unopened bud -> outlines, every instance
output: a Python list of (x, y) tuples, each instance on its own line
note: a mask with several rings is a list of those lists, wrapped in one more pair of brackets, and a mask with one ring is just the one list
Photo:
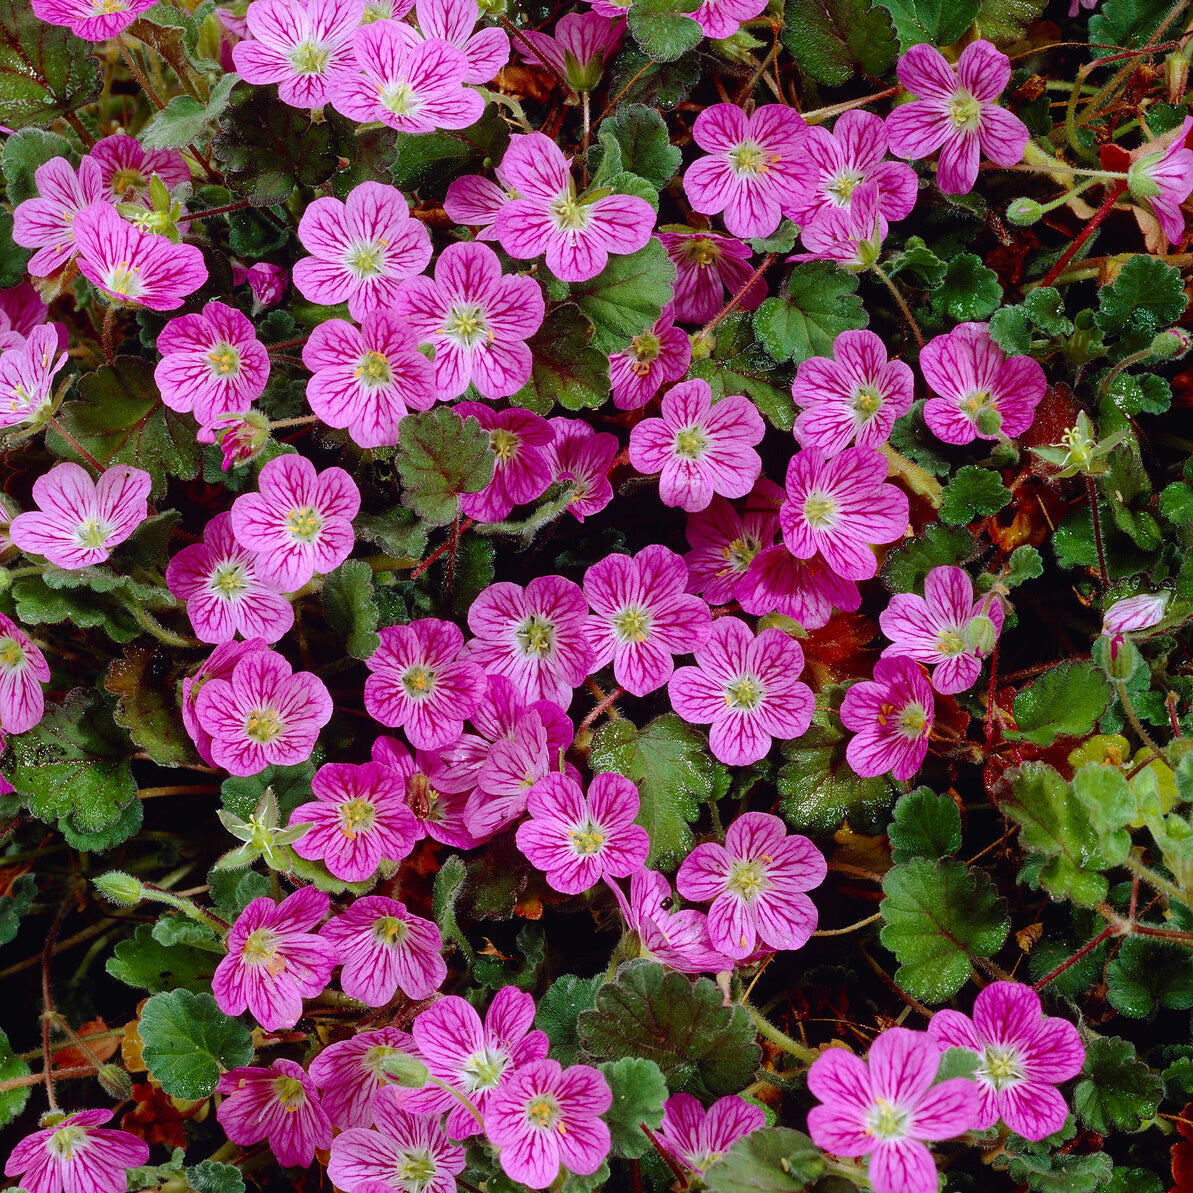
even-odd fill
[(103, 1091), (116, 1101), (123, 1101), (132, 1096), (132, 1080), (126, 1070), (119, 1065), (111, 1063), (101, 1066), (96, 1075)]
[(142, 901), (144, 895), (142, 882), (133, 876), (121, 871), (110, 871), (93, 880), (93, 884), (100, 894), (111, 902), (124, 906), (133, 906)]
[(1028, 197), (1021, 197), (1012, 201), (1008, 206), (1006, 212), (1006, 217), (1009, 222), (1018, 226), (1029, 226), (1039, 221), (1044, 213), (1042, 205), (1037, 201)]
[(704, 360), (710, 357), (716, 346), (715, 336), (697, 333), (691, 336), (692, 360)]
[(1193, 345), (1193, 339), (1187, 331), (1181, 328), (1174, 327), (1158, 334), (1154, 337), (1151, 347), (1151, 354), (1162, 360), (1176, 359), (1186, 354)]
[(978, 412), (975, 424), (979, 433), (987, 437), (995, 437), (1002, 429), (1002, 417), (999, 411), (987, 406)]
[(755, 38), (743, 29), (739, 30), (728, 38), (710, 40), (710, 45), (714, 52), (727, 60), (745, 64), (749, 62), (753, 51), (762, 47), (764, 43)]
[(38, 1120), (38, 1125), (40, 1129), (48, 1129), (56, 1127), (66, 1120), (67, 1114), (59, 1109), (45, 1112)]
[(416, 1057), (406, 1053), (397, 1052), (386, 1058), (383, 1069), (385, 1076), (399, 1086), (415, 1089), (423, 1088), (428, 1082), (429, 1072), (426, 1066)]
[(997, 639), (997, 631), (991, 619), (985, 615), (980, 615), (973, 618), (966, 627), (965, 634), (965, 642), (968, 650), (979, 655), (986, 655), (991, 652)]
[(1129, 639), (1120, 634), (1100, 636), (1094, 646), (1094, 660), (1111, 680), (1124, 683), (1130, 680), (1142, 661), (1138, 650)]

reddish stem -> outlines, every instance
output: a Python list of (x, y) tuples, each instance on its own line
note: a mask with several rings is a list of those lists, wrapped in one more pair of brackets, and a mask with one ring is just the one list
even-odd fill
[(1038, 991), (1051, 982), (1108, 939), (1121, 934), (1119, 926), (1115, 924), (1109, 924), (1095, 937), (1056, 968), (1038, 981), (1032, 986), (1033, 990)]
[(1110, 189), (1102, 205), (1085, 225), (1041, 281), (1041, 286), (1050, 286), (1074, 257), (1093, 232), (1107, 216), (1127, 187), (1126, 180), (1119, 180)]
[(459, 532), (454, 539), (451, 537), (424, 560), (412, 571), (410, 578), (415, 579), (427, 570), (429, 566), (452, 547), (453, 541), (458, 542), (459, 535), (464, 533), (468, 529), (475, 524), (475, 520), (471, 518), (466, 518), (459, 528)]

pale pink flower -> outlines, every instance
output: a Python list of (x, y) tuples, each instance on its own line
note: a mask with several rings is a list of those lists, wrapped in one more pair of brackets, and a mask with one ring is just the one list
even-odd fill
[(656, 1137), (663, 1146), (684, 1168), (699, 1174), (718, 1161), (735, 1142), (764, 1126), (766, 1117), (764, 1108), (733, 1095), (718, 1098), (706, 1111), (697, 1098), (687, 1093), (678, 1093), (665, 1100), (663, 1120)]
[(319, 1088), (321, 1104), (333, 1125), (340, 1130), (367, 1127), (373, 1123), (373, 1109), (380, 1091), (393, 1083), (386, 1070), (396, 1057), (415, 1053), (413, 1036), (389, 1025), (376, 1030), (362, 1032), (329, 1045), (309, 1063), (308, 1078)]
[(1122, 634), (1150, 629), (1159, 624), (1163, 618), (1172, 595), (1170, 591), (1162, 591), (1155, 594), (1142, 594), (1115, 602), (1104, 612), (1102, 634)]
[(333, 1139), (332, 1125), (320, 1102), (316, 1087), (299, 1064), (292, 1060), (279, 1057), (270, 1068), (244, 1067), (222, 1074), (216, 1088), (224, 1097), (215, 1114), (229, 1141), (245, 1147), (264, 1140), (280, 1165), (306, 1167), (312, 1163), (316, 1150), (328, 1149)]
[(149, 1146), (145, 1141), (125, 1131), (102, 1127), (112, 1118), (112, 1110), (96, 1109), (54, 1116), (49, 1125), (27, 1135), (17, 1143), (4, 1165), (5, 1176), (18, 1178), (18, 1185), (27, 1193), (124, 1193), (128, 1182), (128, 1170), (149, 1163)]
[(12, 426), (38, 418), (50, 406), (54, 379), (67, 362), (67, 353), (61, 350), (60, 324), (36, 326), (30, 330), (27, 339), (14, 330), (6, 333), (15, 340), (0, 353), (0, 426)]
[(744, 507), (740, 512), (725, 498), (716, 495), (706, 508), (688, 516), (685, 535), (692, 549), (684, 557), (688, 570), (688, 590), (701, 594), (710, 605), (724, 605), (738, 598), (739, 581), (744, 577), (751, 562), (760, 551), (774, 543), (778, 527), (778, 510), (786, 494), (779, 486), (765, 478), (760, 478), (746, 498)]
[(34, 173), (38, 196), (23, 201), (15, 207), (12, 234), (15, 244), (39, 250), (30, 258), (27, 268), (32, 277), (47, 277), (75, 256), (74, 219), (82, 211), (106, 198), (105, 184), (99, 163), (85, 156), (76, 171), (65, 158), (56, 157), (38, 167)]
[(146, 149), (136, 137), (121, 133), (100, 139), (89, 151), (88, 156), (99, 164), (107, 198), (112, 203), (128, 201), (130, 191), (134, 200), (151, 207), (149, 184), (155, 174), (169, 191), (191, 180), (190, 169), (182, 155), (175, 149)]
[(604, 432), (597, 433), (587, 422), (559, 417), (548, 420), (555, 437), (547, 452), (547, 459), (553, 482), (572, 485), (572, 493), (567, 509), (580, 522), (603, 509), (612, 499), (613, 493), (608, 474), (619, 451), (617, 436)]
[(868, 268), (876, 262), (889, 226), (879, 207), (879, 191), (875, 182), (867, 182), (856, 188), (847, 207), (828, 207), (801, 229), (801, 241), (807, 251), (787, 257), (788, 262), (822, 260), (835, 262), (843, 268), (855, 272)]
[(702, 0), (701, 4), (690, 15), (699, 23), (704, 34), (709, 38), (723, 39), (732, 37), (744, 23), (758, 16), (766, 9), (766, 0)]
[(879, 659), (875, 664), (872, 681), (854, 683), (845, 694), (840, 711), (842, 724), (854, 733), (847, 746), (846, 759), (857, 776), (868, 778), (889, 772), (899, 781), (910, 779), (920, 767), (926, 754), (934, 717), (934, 699), (931, 686), (921, 667), (909, 657), (898, 656)]
[(475, 783), (465, 779), (463, 783), (453, 760), (453, 749), (431, 751), (417, 750), (413, 756), (397, 738), (381, 736), (375, 739), (371, 751), (371, 759), (394, 773), (404, 792), (407, 805), (414, 815), (418, 833), (459, 849), (474, 849), (480, 842), (468, 831), (465, 820), (465, 808), (468, 796)]
[(50, 679), (50, 669), (41, 651), (28, 635), (10, 618), (0, 613), (0, 729), (6, 734), (22, 733), (31, 728), (41, 720), (44, 710), (44, 695), (41, 685)]
[(212, 737), (199, 723), (195, 708), (199, 693), (207, 681), (214, 678), (230, 679), (238, 662), (247, 654), (269, 650), (263, 639), (257, 638), (244, 641), (229, 641), (218, 646), (194, 674), (183, 678), (181, 688), (181, 713), (184, 725), (203, 761), (210, 766), (215, 764), (211, 753)]
[(750, 265), (750, 248), (737, 239), (713, 233), (687, 233), (663, 232), (657, 236), (677, 270), (674, 297), (675, 318), (682, 322), (706, 323), (715, 317), (725, 304), (726, 297), (743, 294), (737, 305), (744, 311), (756, 310), (767, 295), (767, 284), (761, 276), (750, 281), (754, 271)]
[[(474, 30), (481, 13), (476, 0), (419, 0), (415, 7), (419, 28), (425, 37), (443, 39), (463, 52), (467, 61), (467, 71), (462, 81), (467, 84), (480, 85), (490, 82), (509, 60), (510, 39), (503, 30), (491, 26)], [(403, 0), (402, 7), (407, 11), (411, 6)], [(393, 12), (392, 16), (401, 17), (404, 12)]]
[(262, 311), (281, 302), (289, 285), (289, 276), (286, 270), (280, 266), (264, 262), (257, 262), (247, 267), (232, 265), (234, 285), (239, 286), (247, 283), (253, 296), (253, 305), (252, 312), (255, 317)]
[(141, 14), (151, 7), (156, 0), (31, 0), (32, 10), (37, 18), (50, 24), (69, 27), (76, 36), (86, 41), (101, 42), (117, 36)]
[[(510, 187), (493, 182), (479, 175), (468, 175), (454, 180), (449, 183), (443, 205), (446, 214), (456, 223), (467, 225), (477, 229), (476, 236), (478, 240), (487, 241), (498, 240), (495, 226), (497, 215), (503, 206), (515, 197)], [(501, 167), (495, 167), (495, 172), (501, 180)]]
[(674, 306), (670, 302), (664, 306), (659, 319), (650, 329), (634, 337), (627, 348), (609, 357), (612, 398), (617, 409), (632, 410), (645, 406), (664, 384), (681, 379), (686, 373), (691, 360), (692, 346), (687, 334), (674, 326)]
[(517, 49), (526, 62), (552, 66), (577, 93), (592, 91), (599, 85), (605, 64), (622, 42), (625, 30), (625, 20), (611, 20), (609, 14), (587, 12), (566, 14), (556, 22), (554, 36), (528, 29), (524, 35), (533, 48), (531, 52), (520, 42)]
[(1189, 149), (1188, 136), (1193, 127), (1193, 118), (1187, 117), (1163, 149), (1135, 157), (1128, 169), (1128, 186), (1133, 196), (1149, 205), (1156, 216), (1167, 240), (1172, 244), (1181, 244), (1186, 222), (1181, 206), (1193, 190), (1193, 150)]
[(491, 481), (477, 493), (461, 495), (460, 509), (464, 515), (484, 523), (496, 522), (506, 517), (515, 506), (534, 500), (548, 488), (553, 480), (547, 451), (554, 442), (554, 432), (545, 418), (517, 406), (497, 412), (480, 403), (466, 402), (457, 404), (456, 411), (462, 418), (474, 418), (489, 435), (489, 449), (495, 457), (495, 468)]

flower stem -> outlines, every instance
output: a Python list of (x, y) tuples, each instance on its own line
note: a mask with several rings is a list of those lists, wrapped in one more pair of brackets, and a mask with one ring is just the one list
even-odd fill
[(1096, 551), (1099, 565), (1103, 605), (1105, 601), (1105, 595), (1109, 587), (1108, 574), (1105, 559), (1097, 492), (1092, 476), (1087, 474), (1086, 479)]
[(740, 303), (750, 289), (775, 260), (778, 254), (770, 253), (763, 260), (743, 285), (718, 314), (693, 337), (693, 343), (707, 337)]
[(1101, 206), (1090, 220), (1086, 222), (1073, 240), (1041, 281), (1040, 286), (1050, 286), (1074, 257), (1093, 232), (1107, 216), (1128, 186), (1125, 181), (1120, 180), (1110, 188)]
[(164, 110), (165, 104), (155, 91), (144, 74), (136, 64), (132, 51), (128, 46), (123, 37), (118, 35), (116, 39), (120, 53), (133, 77), (159, 111)]
[(139, 625), (157, 639), (167, 645), (183, 648), (188, 647), (196, 647), (202, 645), (198, 640), (180, 635), (166, 629), (139, 603), (126, 602), (126, 606), (130, 611)]
[(428, 1083), (442, 1089), (450, 1094), (460, 1102), (470, 1113), (481, 1126), (484, 1131), (484, 1122), (483, 1117), (474, 1103), (460, 1091), (428, 1072), (427, 1079)]
[(905, 300), (892, 280), (878, 265), (874, 264), (871, 269), (887, 288), (896, 302), (911, 330), (919, 348), (922, 350), (924, 346), (924, 340), (920, 329)]
[(620, 686), (616, 688), (590, 711), (581, 723), (577, 731), (577, 738), (581, 738), (600, 715), (624, 695), (624, 689)]
[(1032, 989), (1038, 991), (1050, 983), (1104, 942), (1112, 937), (1122, 934), (1121, 930), (1116, 924), (1108, 924), (1102, 931), (1053, 970), (1040, 979), (1033, 985)]
[(99, 462), (95, 457), (78, 443), (75, 439), (55, 418), (51, 418), (48, 424), (66, 441), (68, 445), (101, 474), (105, 471), (104, 465)]
[(895, 86), (864, 97), (801, 113), (806, 124), (815, 124), (858, 107), (863, 107), (873, 102), (892, 97), (898, 93), (901, 87)]
[(753, 1021), (758, 1033), (792, 1056), (809, 1066), (820, 1054), (819, 1050), (811, 1048), (801, 1043), (777, 1028), (749, 1003), (742, 1003), (745, 1009)]
[(1124, 681), (1116, 681), (1116, 686), (1121, 704), (1132, 727), (1143, 743), (1148, 747), (1155, 759), (1167, 765), (1167, 759), (1157, 745), (1139, 719), (1132, 705)]
[(300, 416), (276, 421), (269, 424), (269, 430), (271, 431), (284, 428), (308, 425), (318, 421), (317, 415), (310, 415), (308, 416)]
[(102, 345), (106, 364), (111, 367), (115, 365), (114, 336), (114, 329), (115, 307), (108, 304), (105, 308), (102, 323)]
[(502, 13), (493, 13), (498, 22), (518, 41), (530, 51), (533, 63), (542, 66), (554, 78), (556, 82), (570, 94), (575, 96), (575, 90), (553, 64), (545, 58), (541, 58), (534, 46), (522, 31)]
[[(434, 562), (450, 549), (453, 540), (449, 538), (423, 561), (416, 566), (411, 574), (410, 579), (417, 579)], [(475, 524), (473, 519), (466, 518), (455, 538), (458, 544), (458, 537)]]

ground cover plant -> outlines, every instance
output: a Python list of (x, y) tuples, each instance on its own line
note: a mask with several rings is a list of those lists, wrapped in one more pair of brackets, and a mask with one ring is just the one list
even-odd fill
[(1187, 0), (750, 0), (230, 0), (0, 0), (0, 982), (0, 1102), (5, 1188), (34, 1192), (663, 1193), (1189, 1192), (1193, 1185), (1193, 378), (1186, 204), (1193, 189), (1193, 10)]

